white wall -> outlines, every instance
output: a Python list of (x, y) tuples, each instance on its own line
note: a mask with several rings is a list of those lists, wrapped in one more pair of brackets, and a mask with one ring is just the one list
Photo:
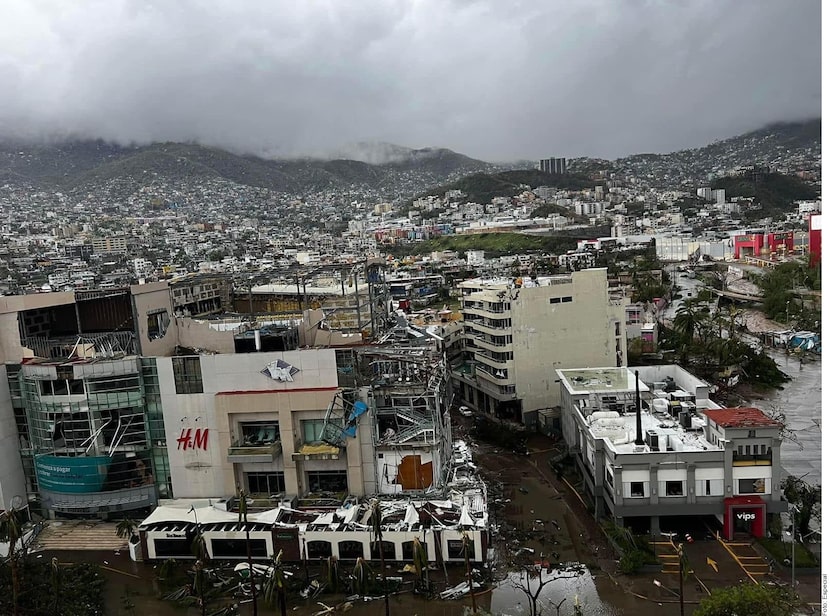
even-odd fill
[(11, 508), (14, 497), (19, 496), (22, 500), (22, 504), (26, 504), (26, 485), (19, 451), (20, 443), (10, 396), (6, 366), (0, 366), (0, 508), (7, 509)]
[[(230, 392), (258, 392), (304, 390), (313, 390), (337, 387), (335, 354), (333, 349), (311, 349), (286, 352), (206, 355), (200, 356), (204, 394), (176, 394), (172, 368), (172, 358), (157, 358), (159, 381), (164, 417), (173, 493), (176, 498), (203, 498), (228, 496), (233, 484), (233, 465), (227, 461), (227, 445), (232, 437), (225, 412), (219, 418), (216, 408), (216, 394)], [(301, 370), (293, 376), (294, 382), (279, 382), (261, 373), (267, 364), (279, 358)], [(193, 436), (197, 429), (209, 429), (207, 450), (189, 448), (185, 450), (177, 441), (182, 431), (189, 428)], [(284, 450), (289, 457), (293, 447), (293, 437), (289, 449), (284, 437), (293, 432), (291, 422), (280, 421), (280, 430)], [(288, 480), (289, 465), (285, 464), (286, 484)], [(279, 419), (279, 410), (275, 405), (274, 418)], [(320, 412), (326, 410), (321, 402)]]

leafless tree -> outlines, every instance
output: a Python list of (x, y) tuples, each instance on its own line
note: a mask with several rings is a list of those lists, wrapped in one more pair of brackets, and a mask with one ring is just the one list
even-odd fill
[[(561, 564), (544, 567), (537, 564), (524, 564), (512, 579), (512, 586), (523, 593), (528, 600), (529, 616), (543, 616), (543, 610), (539, 600), (543, 590), (549, 584), (558, 580), (578, 577), (585, 572), (585, 566), (579, 563)], [(554, 604), (558, 613), (561, 602), (558, 606)]]

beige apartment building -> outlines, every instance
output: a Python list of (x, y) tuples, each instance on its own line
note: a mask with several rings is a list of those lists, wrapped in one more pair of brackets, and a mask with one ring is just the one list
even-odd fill
[(625, 299), (611, 295), (609, 290), (605, 268), (594, 268), (559, 276), (511, 279), (474, 279), (460, 283), (465, 340), (464, 360), (452, 368), (457, 403), (471, 406), (479, 411), (522, 422), (531, 427), (554, 414), (560, 403), (560, 384), (555, 370), (609, 365), (624, 366), (626, 362)]

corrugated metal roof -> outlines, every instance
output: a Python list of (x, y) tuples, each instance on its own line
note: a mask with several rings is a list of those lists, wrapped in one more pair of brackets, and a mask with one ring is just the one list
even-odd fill
[(780, 427), (784, 425), (779, 422), (772, 419), (759, 409), (754, 407), (739, 407), (735, 408), (713, 409), (703, 410), (702, 412), (720, 426), (730, 428), (771, 427), (771, 426)]

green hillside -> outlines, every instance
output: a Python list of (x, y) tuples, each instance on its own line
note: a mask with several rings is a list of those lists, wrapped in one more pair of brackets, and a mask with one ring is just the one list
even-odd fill
[(465, 193), (470, 202), (485, 204), (490, 202), (495, 197), (511, 197), (518, 193), (522, 184), (534, 188), (545, 186), (574, 190), (578, 190), (595, 187), (596, 182), (585, 176), (572, 174), (560, 175), (546, 173), (538, 170), (512, 170), (492, 174), (478, 173), (467, 176), (455, 182), (432, 189), (420, 196), (440, 196), (450, 190), (460, 190)]
[(589, 229), (576, 229), (558, 232), (554, 235), (539, 236), (516, 233), (489, 233), (442, 236), (425, 241), (401, 244), (390, 248), (390, 252), (399, 256), (425, 254), (435, 251), (451, 250), (463, 254), (469, 250), (483, 250), (488, 258), (513, 254), (534, 252), (541, 253), (561, 254), (576, 248), (577, 240), (596, 238), (610, 233), (610, 227), (594, 227)]
[(780, 217), (790, 210), (794, 201), (815, 199), (817, 195), (816, 189), (799, 178), (777, 173), (747, 172), (738, 176), (731, 176), (719, 178), (713, 182), (712, 187), (718, 189), (725, 189), (727, 199), (740, 196), (753, 197), (762, 208), (747, 212), (747, 217), (751, 219), (759, 219), (767, 217)]

